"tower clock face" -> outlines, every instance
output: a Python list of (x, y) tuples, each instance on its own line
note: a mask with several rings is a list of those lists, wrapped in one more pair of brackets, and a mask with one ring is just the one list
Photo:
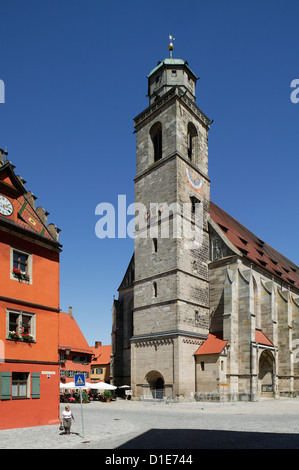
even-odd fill
[(202, 182), (200, 178), (198, 177), (191, 171), (187, 168), (186, 169), (187, 178), (192, 187), (197, 190), (200, 190), (202, 186)]
[(13, 207), (10, 201), (5, 197), (1, 195), (0, 196), (0, 214), (6, 216), (7, 216), (11, 215), (13, 211)]

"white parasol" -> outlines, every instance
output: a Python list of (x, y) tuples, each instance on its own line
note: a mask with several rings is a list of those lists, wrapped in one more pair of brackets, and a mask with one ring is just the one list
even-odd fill
[(76, 387), (75, 388), (75, 384), (74, 382), (71, 382), (67, 383), (60, 383), (60, 389), (75, 389)]
[(95, 382), (97, 383), (93, 383), (89, 384), (91, 389), (104, 390), (115, 390), (117, 387), (110, 384), (108, 384), (104, 382)]
[(60, 389), (78, 389), (87, 390), (91, 388), (93, 384), (89, 383), (90, 382), (85, 382), (85, 386), (76, 386), (74, 382), (70, 382), (68, 383), (60, 383)]

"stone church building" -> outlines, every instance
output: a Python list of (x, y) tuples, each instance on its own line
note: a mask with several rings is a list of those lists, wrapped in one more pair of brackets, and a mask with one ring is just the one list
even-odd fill
[[(253, 401), (262, 396), (290, 395), (299, 391), (299, 296), (299, 267), (282, 255), (213, 203), (210, 199), (210, 182), (208, 174), (208, 133), (211, 121), (196, 105), (195, 91), (197, 78), (186, 61), (172, 58), (172, 51), (170, 46), (170, 57), (158, 63), (148, 76), (149, 106), (134, 119), (137, 147), (137, 158), (135, 184), (135, 202), (147, 208), (143, 218), (136, 218), (134, 246), (134, 253), (118, 291), (120, 296), (113, 302), (112, 321), (111, 382), (115, 385), (130, 385), (135, 398), (159, 389), (166, 396), (178, 396), (189, 398), (201, 392), (217, 393), (221, 390), (239, 397), (246, 393)], [(196, 244), (185, 231), (177, 232), (180, 223), (188, 225), (201, 236)], [(182, 211), (183, 205), (190, 207), (189, 211)]]

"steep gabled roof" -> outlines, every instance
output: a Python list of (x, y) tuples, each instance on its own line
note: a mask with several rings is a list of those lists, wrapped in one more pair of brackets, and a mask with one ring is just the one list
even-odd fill
[(90, 348), (82, 332), (73, 316), (68, 313), (60, 312), (59, 315), (59, 339), (58, 343), (59, 345), (59, 349), (63, 350), (67, 348), (73, 351), (85, 353), (92, 354), (92, 348)]
[(274, 276), (282, 280), (286, 283), (299, 289), (299, 267), (292, 262), (254, 234), (244, 226), (211, 201), (210, 206), (210, 217), (218, 226), (226, 238), (243, 256), (266, 270)]
[(15, 174), (14, 170), (15, 166), (9, 161), (8, 161), (0, 166), (0, 180), (1, 184), (7, 193), (13, 195), (18, 195), (25, 194), (26, 190), (23, 183), (19, 177)]
[(32, 204), (33, 198), (29, 198), (29, 194), (33, 194), (26, 191), (22, 178), (16, 175), (14, 169), (15, 168), (10, 161), (6, 161), (3, 165), (0, 161), (0, 193), (5, 195), (10, 201), (13, 207), (13, 213), (9, 216), (0, 215), (0, 222), (5, 226), (9, 226), (9, 228), (14, 228), (18, 231), (27, 230), (36, 236), (47, 240), (59, 246), (58, 240), (50, 231), (41, 218), (38, 212), (39, 208), (35, 209), (34, 204)]
[(17, 219), (16, 217), (15, 223), (19, 226), (26, 230), (28, 230), (48, 239), (52, 241), (55, 240), (49, 231), (47, 227), (42, 221), (35, 210), (31, 205), (27, 199), (25, 195), (21, 195), (16, 201)]
[(255, 342), (260, 344), (269, 346), (273, 346), (273, 344), (261, 330), (256, 330), (255, 333)]
[[(222, 332), (211, 334), (209, 332), (208, 337), (198, 349), (195, 353), (195, 355), (217, 354), (221, 354), (224, 350), (228, 343), (229, 342), (222, 339)], [(273, 344), (261, 330), (255, 330), (255, 342), (259, 344), (273, 347)]]
[(91, 347), (90, 348), (94, 355), (94, 357), (92, 361), (93, 364), (103, 365), (110, 364), (111, 349), (111, 345), (103, 345), (105, 346)]
[(195, 354), (195, 355), (216, 354), (221, 354), (228, 342), (223, 340), (219, 337), (220, 335), (213, 334), (209, 333), (207, 338), (204, 342), (198, 349)]

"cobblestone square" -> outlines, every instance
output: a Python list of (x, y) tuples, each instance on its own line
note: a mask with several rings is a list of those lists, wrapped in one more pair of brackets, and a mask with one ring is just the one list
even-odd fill
[[(103, 449), (119, 451), (130, 449), (192, 450), (201, 449), (299, 449), (299, 398), (278, 399), (264, 399), (258, 402), (214, 403), (187, 402), (183, 403), (167, 403), (118, 400), (110, 403), (93, 402), (83, 405), (84, 437), (82, 431), (81, 404), (70, 405), (75, 417), (70, 436), (62, 434), (58, 425), (13, 429), (0, 431), (0, 449)], [(61, 404), (61, 412), (65, 406)]]

